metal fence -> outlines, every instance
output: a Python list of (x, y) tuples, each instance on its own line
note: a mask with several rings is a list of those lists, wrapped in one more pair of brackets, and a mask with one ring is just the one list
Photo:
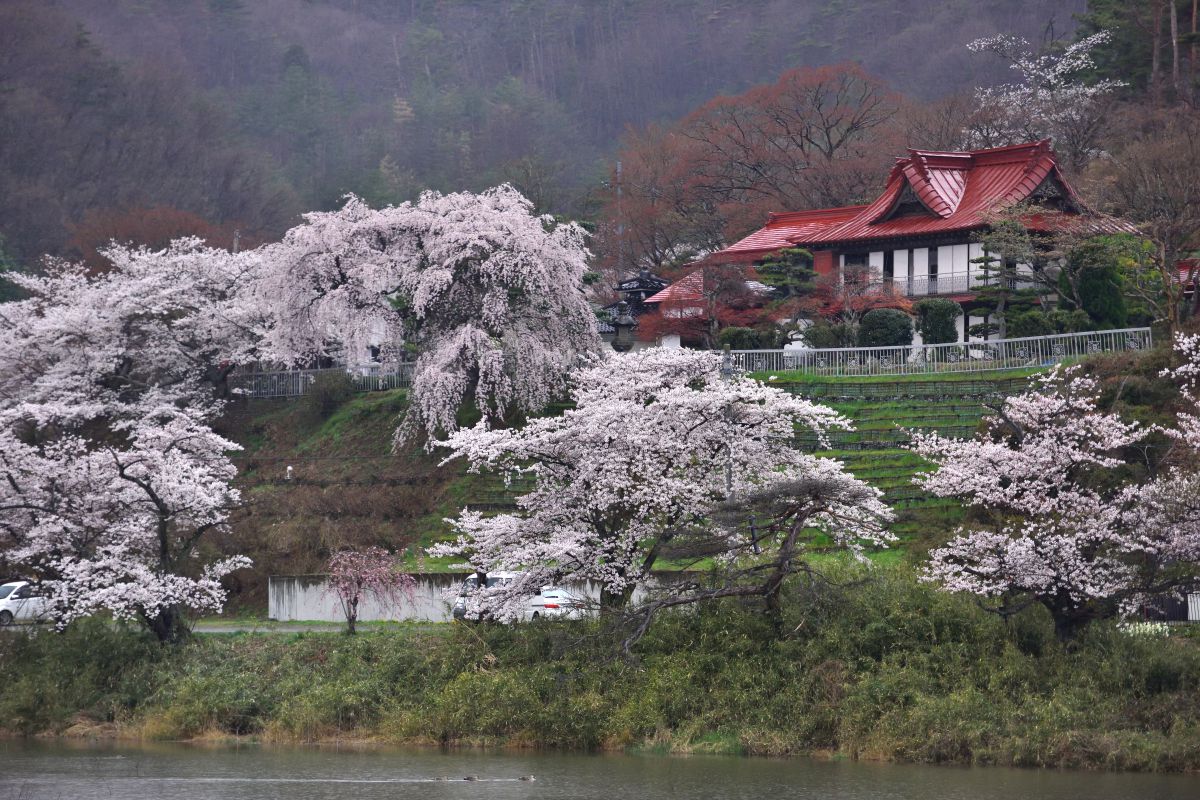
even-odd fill
[(740, 370), (754, 372), (800, 371), (821, 376), (849, 376), (927, 374), (957, 372), (978, 372), (1042, 367), (1098, 353), (1145, 350), (1153, 346), (1150, 328), (1126, 329), (950, 344), (836, 349), (750, 350), (732, 351), (734, 366)]
[(242, 396), (257, 398), (284, 398), (304, 395), (320, 376), (342, 374), (350, 378), (357, 392), (377, 391), (408, 387), (412, 381), (413, 363), (405, 362), (393, 364), (372, 364), (360, 366), (294, 370), (234, 372), (228, 380), (234, 392)]

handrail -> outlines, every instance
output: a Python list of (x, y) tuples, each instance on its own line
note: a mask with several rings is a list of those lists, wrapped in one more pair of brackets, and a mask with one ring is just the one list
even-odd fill
[(370, 364), (317, 369), (277, 370), (273, 371), (237, 371), (229, 376), (229, 382), (234, 393), (240, 396), (255, 398), (282, 398), (303, 396), (322, 375), (344, 374), (349, 377), (354, 391), (363, 392), (406, 388), (411, 385), (413, 366), (412, 361), (388, 364), (374, 363)]
[(999, 340), (962, 342), (948, 344), (822, 349), (750, 350), (731, 351), (735, 368), (750, 372), (800, 371), (816, 375), (834, 376), (926, 374), (956, 372), (978, 372), (1043, 367), (1097, 353), (1147, 350), (1153, 345), (1151, 330), (1146, 327)]

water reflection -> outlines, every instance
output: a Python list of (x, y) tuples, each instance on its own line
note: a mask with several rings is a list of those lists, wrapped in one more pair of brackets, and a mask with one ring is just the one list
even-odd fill
[(996, 800), (1019, 797), (1023, 800), (1193, 800), (1200, 795), (1200, 776), (1141, 775), (976, 768), (931, 767), (866, 763), (697, 757), (674, 757), (454, 751), (360, 750), (310, 748), (81, 745), (0, 741), (0, 800), (135, 800), (160, 798), (258, 800), (279, 798), (289, 800), (459, 798), (554, 798), (558, 800), (675, 800), (765, 800)]

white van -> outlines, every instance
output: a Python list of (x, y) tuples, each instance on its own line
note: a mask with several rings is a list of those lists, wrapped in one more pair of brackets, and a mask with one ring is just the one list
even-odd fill
[(44, 622), (48, 617), (50, 609), (47, 599), (38, 591), (38, 587), (26, 581), (17, 581), (0, 585), (0, 626), (6, 626), (18, 622)]

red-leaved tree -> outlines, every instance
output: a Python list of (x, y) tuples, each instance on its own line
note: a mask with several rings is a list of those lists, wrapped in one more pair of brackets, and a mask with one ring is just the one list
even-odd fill
[(878, 190), (896, 153), (904, 147), (899, 99), (883, 83), (852, 64), (788, 70), (773, 84), (757, 86), (739, 95), (718, 97), (699, 107), (675, 126), (628, 133), (619, 156), (623, 172), (613, 180), (603, 216), (607, 223), (599, 243), (607, 258), (627, 270), (643, 266), (656, 269), (688, 249), (702, 254), (764, 223), (768, 212), (842, 205), (863, 200)]

